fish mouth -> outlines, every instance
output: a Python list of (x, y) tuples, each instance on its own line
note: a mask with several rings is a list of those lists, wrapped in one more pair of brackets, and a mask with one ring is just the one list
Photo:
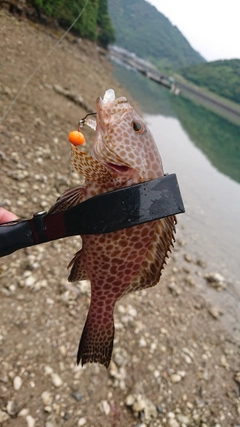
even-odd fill
[(124, 174), (128, 174), (131, 170), (132, 172), (132, 168), (128, 167), (130, 166), (123, 165), (119, 165), (112, 163), (107, 163), (107, 165), (105, 165), (116, 173)]

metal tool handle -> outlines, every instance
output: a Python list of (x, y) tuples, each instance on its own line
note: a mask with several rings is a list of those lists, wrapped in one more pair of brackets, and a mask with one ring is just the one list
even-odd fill
[(0, 257), (10, 254), (15, 251), (22, 248), (74, 235), (100, 234), (112, 232), (169, 216), (184, 212), (184, 207), (175, 173), (166, 176), (145, 182), (128, 187), (122, 188), (95, 196), (69, 209), (48, 215), (45, 211), (34, 215), (32, 219), (23, 221), (16, 221), (0, 225)]

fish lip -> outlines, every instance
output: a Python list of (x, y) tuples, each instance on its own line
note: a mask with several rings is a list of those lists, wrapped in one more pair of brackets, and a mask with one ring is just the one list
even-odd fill
[[(104, 101), (101, 97), (98, 97), (96, 101), (97, 111), (97, 123), (102, 132), (106, 132), (108, 127), (112, 123), (119, 124), (117, 123), (121, 122), (128, 113), (131, 108), (128, 103), (127, 98), (123, 97), (118, 98), (113, 101), (105, 102)], [(121, 104), (126, 104), (125, 108), (122, 108), (122, 109), (118, 111), (110, 112), (110, 111), (109, 107), (114, 106), (118, 107)]]
[(132, 168), (126, 165), (119, 165), (112, 163), (106, 163), (106, 167), (109, 168), (115, 172), (115, 173), (120, 174), (126, 174), (133, 170)]

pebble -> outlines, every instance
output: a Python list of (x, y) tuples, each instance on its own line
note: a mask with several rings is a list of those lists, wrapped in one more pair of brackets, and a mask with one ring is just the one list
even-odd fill
[(174, 418), (170, 418), (168, 421), (168, 422), (167, 426), (170, 427), (180, 427), (180, 425), (178, 421)]
[(51, 375), (53, 372), (53, 368), (47, 365), (44, 367), (44, 374), (47, 375)]
[(48, 406), (52, 404), (53, 399), (52, 395), (50, 391), (44, 391), (43, 393), (42, 391), (41, 397), (42, 401), (44, 405), (44, 406)]
[(177, 414), (176, 417), (177, 419), (181, 424), (190, 425), (191, 420), (190, 419), (189, 417), (182, 414)]
[(61, 354), (61, 355), (65, 357), (67, 354), (67, 350), (65, 346), (63, 345), (62, 344), (59, 348), (59, 350)]
[(175, 296), (179, 296), (181, 294), (181, 290), (180, 289), (176, 284), (175, 282), (172, 282), (168, 284), (168, 288), (170, 292), (171, 293)]
[(193, 263), (193, 259), (191, 255), (186, 253), (185, 255), (184, 253), (184, 257), (185, 261), (190, 262), (188, 263)]
[(27, 426), (30, 427), (35, 427), (36, 422), (34, 418), (30, 415), (27, 415), (26, 419), (27, 423)]
[(137, 417), (141, 414), (141, 420), (147, 423), (147, 424), (153, 420), (157, 418), (158, 414), (156, 406), (154, 405), (152, 401), (145, 397), (140, 394), (131, 394), (126, 397), (125, 402), (126, 406), (131, 406), (134, 413)]
[(6, 409), (7, 409), (7, 413), (11, 416), (15, 416), (18, 411), (17, 405), (15, 401), (13, 399), (12, 401), (8, 401)]
[(15, 378), (14, 376), (13, 383), (13, 387), (15, 391), (21, 390), (20, 389), (22, 385), (22, 381), (21, 377), (17, 376)]
[(128, 354), (126, 350), (122, 348), (115, 348), (113, 356), (113, 359), (116, 365), (119, 367), (125, 366), (128, 360)]
[(57, 388), (61, 387), (63, 384), (63, 382), (61, 378), (58, 374), (53, 372), (51, 375), (51, 381), (53, 385)]
[(177, 374), (172, 374), (170, 377), (170, 379), (172, 383), (177, 383), (181, 381), (182, 379), (181, 375)]
[(192, 363), (192, 359), (189, 357), (191, 356), (185, 355), (185, 362), (190, 365)]
[(147, 343), (144, 337), (141, 337), (139, 341), (139, 347), (142, 348), (147, 347)]
[(25, 286), (29, 287), (33, 286), (36, 280), (34, 276), (32, 275), (31, 275), (27, 277), (25, 281)]
[(192, 287), (195, 287), (196, 285), (195, 281), (192, 276), (187, 276), (184, 280), (186, 284)]
[(221, 274), (214, 272), (216, 273), (208, 273), (204, 276), (210, 286), (219, 291), (221, 291), (225, 289), (227, 285), (226, 284), (225, 279)]
[(86, 418), (82, 417), (78, 420), (78, 425), (77, 423), (78, 427), (84, 426), (87, 422)]
[(206, 268), (206, 262), (201, 259), (198, 259), (196, 262), (196, 264), (202, 268)]
[(222, 310), (218, 307), (214, 306), (210, 307), (208, 309), (209, 314), (215, 319), (217, 319), (223, 314)]
[(0, 424), (4, 422), (5, 421), (9, 420), (10, 416), (5, 412), (1, 410), (0, 411)]
[(128, 395), (125, 400), (125, 404), (128, 406), (133, 406), (135, 399), (134, 395)]
[(240, 386), (240, 371), (236, 373), (234, 377), (234, 379)]
[(81, 393), (77, 391), (73, 391), (72, 394), (71, 394), (74, 399), (79, 402), (80, 401), (83, 399), (84, 395)]
[(28, 408), (24, 408), (19, 412), (18, 413), (18, 417), (22, 416), (20, 417), (26, 417), (29, 413), (29, 409)]
[(111, 410), (111, 408), (109, 404), (106, 400), (101, 401), (98, 405), (98, 406), (101, 412), (107, 415), (109, 415), (109, 414)]

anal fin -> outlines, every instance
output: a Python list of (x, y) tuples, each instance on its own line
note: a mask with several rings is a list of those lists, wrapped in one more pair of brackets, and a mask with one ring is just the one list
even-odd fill
[(71, 270), (70, 274), (68, 278), (68, 281), (71, 282), (84, 280), (88, 280), (88, 276), (85, 270), (82, 259), (82, 249), (76, 253), (74, 257), (71, 261), (68, 266), (68, 268), (72, 267)]

